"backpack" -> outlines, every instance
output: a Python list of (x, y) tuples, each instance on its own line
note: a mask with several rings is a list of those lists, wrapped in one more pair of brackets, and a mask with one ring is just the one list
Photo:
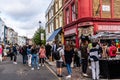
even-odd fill
[(60, 49), (58, 50), (54, 52), (53, 51), (53, 56), (55, 60), (60, 60), (61, 57), (59, 51), (62, 49)]

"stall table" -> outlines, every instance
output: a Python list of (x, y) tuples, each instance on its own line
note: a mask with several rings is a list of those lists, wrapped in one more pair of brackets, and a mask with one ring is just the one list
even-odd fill
[(101, 59), (100, 62), (100, 75), (104, 77), (109, 79), (110, 78), (116, 78), (120, 77), (120, 59)]

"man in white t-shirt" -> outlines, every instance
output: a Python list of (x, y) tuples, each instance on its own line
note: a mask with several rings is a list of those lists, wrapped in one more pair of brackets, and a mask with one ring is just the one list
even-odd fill
[(65, 61), (64, 58), (64, 50), (62, 44), (59, 44), (59, 46), (57, 50), (58, 52), (59, 50), (60, 59), (56, 61), (57, 72), (57, 76), (60, 77), (62, 77), (62, 72), (63, 62)]

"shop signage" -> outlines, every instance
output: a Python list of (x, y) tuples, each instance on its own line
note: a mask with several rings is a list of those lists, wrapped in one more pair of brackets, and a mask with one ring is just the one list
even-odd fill
[(120, 31), (120, 25), (99, 25), (98, 28), (99, 31)]
[(110, 6), (108, 5), (102, 5), (102, 11), (105, 11), (109, 12), (110, 10)]
[(78, 26), (86, 26), (93, 25), (93, 23), (91, 22), (82, 22), (84, 23), (79, 23)]
[(64, 32), (64, 36), (65, 35), (75, 34), (76, 32), (76, 28), (71, 29), (67, 30)]

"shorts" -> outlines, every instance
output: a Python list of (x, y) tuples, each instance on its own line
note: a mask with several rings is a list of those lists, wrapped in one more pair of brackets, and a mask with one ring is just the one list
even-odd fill
[(56, 60), (56, 64), (57, 68), (62, 68), (63, 66), (63, 62), (57, 61)]

